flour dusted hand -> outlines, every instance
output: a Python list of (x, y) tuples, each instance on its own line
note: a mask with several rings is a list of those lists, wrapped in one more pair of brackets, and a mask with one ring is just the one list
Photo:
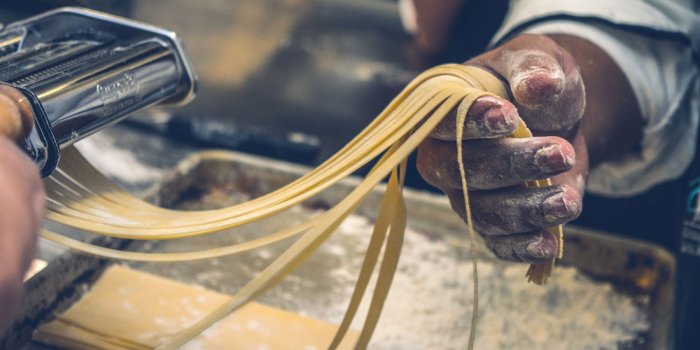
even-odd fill
[[(556, 257), (558, 246), (555, 236), (543, 229), (573, 220), (579, 215), (582, 207), (581, 199), (588, 167), (585, 145), (578, 132), (578, 126), (584, 112), (585, 100), (584, 86), (579, 69), (571, 55), (550, 38), (536, 35), (521, 35), (500, 47), (470, 60), (465, 64), (481, 67), (501, 78), (512, 96), (510, 100), (488, 96), (479, 98), (470, 109), (464, 127), (463, 156), (469, 188), (474, 226), (497, 256), (503, 259), (533, 263), (541, 263)], [(455, 211), (463, 216), (464, 210), (455, 146), (455, 118), (447, 117), (420, 146), (418, 156), (418, 169), (426, 181), (439, 188), (449, 197)], [(506, 138), (517, 126), (521, 117), (537, 137), (527, 139)], [(527, 181), (553, 177), (553, 186), (537, 188), (525, 188), (522, 184)]]

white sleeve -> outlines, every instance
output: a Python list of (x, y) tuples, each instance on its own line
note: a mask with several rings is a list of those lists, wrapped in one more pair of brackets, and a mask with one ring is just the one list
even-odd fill
[[(614, 197), (629, 196), (639, 194), (658, 184), (680, 177), (693, 159), (700, 115), (700, 80), (698, 76), (698, 65), (689, 40), (682, 40), (683, 30), (687, 25), (673, 22), (669, 15), (642, 1), (628, 0), (611, 1), (591, 0), (587, 2), (588, 6), (571, 7), (571, 3), (581, 4), (577, 1), (556, 2), (539, 0), (528, 1), (514, 0), (505, 21), (493, 42), (520, 33), (549, 34), (556, 33), (574, 35), (594, 43), (603, 50), (617, 63), (628, 79), (635, 95), (645, 122), (640, 151), (617, 161), (603, 163), (591, 172), (589, 179), (588, 192)], [(628, 11), (620, 11), (622, 3), (629, 3)], [(664, 35), (654, 35), (655, 31)]]
[(700, 39), (696, 36), (700, 33), (700, 16), (698, 12), (700, 5), (696, 0), (569, 0), (562, 1), (550, 0), (511, 0), (509, 4), (509, 10), (505, 17), (503, 24), (494, 37), (493, 42), (497, 42), (514, 33), (521, 32), (526, 27), (539, 22), (560, 19), (567, 19), (589, 23), (608, 23), (627, 28), (631, 30), (653, 35), (660, 34), (693, 43), (697, 50)]
[(676, 41), (657, 39), (600, 24), (586, 24), (570, 21), (552, 21), (542, 23), (526, 28), (523, 32), (539, 34), (558, 33), (574, 35), (592, 42), (605, 51), (620, 67), (628, 79), (638, 102), (645, 124), (640, 152), (614, 162), (603, 163), (591, 172), (588, 188), (589, 192), (611, 196), (628, 196), (642, 193), (657, 184), (680, 177), (694, 157), (695, 144), (700, 116), (700, 86), (697, 67), (691, 49)]

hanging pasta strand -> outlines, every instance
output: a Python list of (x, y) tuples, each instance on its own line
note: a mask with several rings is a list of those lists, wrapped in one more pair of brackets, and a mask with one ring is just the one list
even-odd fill
[[(139, 240), (185, 239), (214, 233), (273, 217), (315, 196), (371, 161), (378, 159), (372, 169), (352, 192), (330, 209), (307, 220), (261, 237), (224, 247), (176, 253), (152, 253), (112, 249), (73, 239), (46, 228), (40, 232), (42, 237), (86, 253), (116, 259), (156, 262), (189, 261), (235, 254), (290, 239), (296, 239), (288, 248), (236, 293), (233, 298), (187, 330), (178, 334), (157, 349), (176, 349), (195, 337), (207, 328), (276, 284), (308, 258), (381, 181), (388, 179), (387, 185), (376, 222), (356, 284), (345, 315), (330, 346), (336, 348), (345, 336), (367, 290), (374, 270), (379, 265), (378, 277), (357, 346), (361, 348), (367, 347), (377, 324), (397, 267), (406, 225), (406, 209), (402, 194), (407, 158), (451, 110), (457, 109), (456, 138), (462, 140), (463, 127), (469, 108), (477, 98), (487, 95), (506, 97), (506, 92), (498, 79), (482, 69), (452, 64), (430, 69), (417, 77), (362, 131), (337, 153), (300, 178), (270, 193), (243, 203), (221, 209), (189, 212), (162, 208), (146, 202), (122, 190), (89, 164), (76, 149), (64, 149), (59, 170), (45, 182), (48, 206), (47, 219), (53, 226), (67, 226), (98, 235)], [(472, 320), (470, 330), (469, 349), (474, 345), (478, 312), (478, 288), (476, 234), (473, 228), (464, 165), (462, 161), (462, 144), (459, 140), (456, 145), (463, 191), (468, 235), (471, 245), (474, 275)], [(540, 285), (545, 283), (554, 265), (553, 260), (543, 265), (531, 265), (527, 273), (528, 280)], [(532, 137), (531, 133), (522, 122), (512, 137)], [(559, 240), (559, 258), (563, 249), (561, 225), (550, 229)], [(528, 186), (548, 186), (550, 181), (545, 179), (524, 184)], [(227, 157), (220, 153), (211, 153), (219, 157)]]

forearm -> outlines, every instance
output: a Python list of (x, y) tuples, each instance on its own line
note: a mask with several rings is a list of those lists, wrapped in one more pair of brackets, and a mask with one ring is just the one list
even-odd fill
[(586, 106), (580, 128), (581, 136), (585, 141), (591, 169), (605, 160), (613, 160), (631, 152), (638, 148), (642, 136), (643, 120), (639, 107), (629, 82), (620, 68), (608, 54), (596, 45), (588, 41), (571, 35), (551, 34), (550, 37), (573, 56), (579, 66), (586, 90)]

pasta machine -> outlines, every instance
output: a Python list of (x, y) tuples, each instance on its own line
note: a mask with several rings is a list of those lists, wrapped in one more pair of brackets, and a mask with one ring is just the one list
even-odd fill
[(118, 122), (130, 114), (156, 104), (179, 105), (189, 102), (194, 96), (196, 88), (196, 76), (175, 33), (135, 21), (81, 8), (60, 8), (9, 25), (0, 32), (0, 82), (15, 89), (24, 96), (23, 101), (34, 116), (34, 127), (25, 133), (19, 143), (40, 168), (42, 176), (48, 176), (57, 165), (61, 149), (103, 128)]

